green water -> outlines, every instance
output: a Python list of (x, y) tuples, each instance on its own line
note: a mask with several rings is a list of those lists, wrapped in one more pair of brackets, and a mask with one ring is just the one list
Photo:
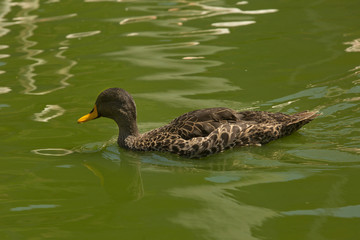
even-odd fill
[[(171, 1), (32, 0), (22, 1), (0, 0), (0, 134), (0, 240), (30, 239), (187, 239), (296, 240), (359, 239), (360, 233), (360, 137), (360, 60), (360, 1), (313, 0), (235, 1), (228, 0), (200, 1), (175, 0)], [(115, 142), (117, 127), (110, 119), (100, 119), (80, 125), (75, 121), (92, 109), (97, 93), (109, 87), (121, 87), (132, 93), (137, 104), (139, 128), (144, 131), (163, 125), (184, 112), (205, 107), (225, 106), (240, 110), (252, 109), (290, 113), (306, 110), (320, 110), (322, 115), (295, 134), (264, 146), (235, 149), (199, 160), (183, 159), (171, 154), (131, 152), (119, 149)]]

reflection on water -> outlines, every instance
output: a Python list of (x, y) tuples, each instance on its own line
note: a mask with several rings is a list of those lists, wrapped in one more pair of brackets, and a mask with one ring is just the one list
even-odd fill
[[(355, 154), (359, 151), (360, 139), (351, 135), (358, 131), (356, 127), (360, 122), (359, 118), (353, 114), (358, 112), (359, 95), (360, 91), (359, 82), (359, 67), (357, 66), (342, 74), (337, 76), (329, 77), (325, 80), (313, 83), (304, 90), (270, 101), (263, 105), (270, 105), (274, 108), (280, 109), (294, 104), (293, 103), (305, 98), (312, 100), (309, 106), (313, 106), (313, 109), (319, 110), (322, 114), (318, 119), (322, 118), (327, 119), (326, 123), (318, 123), (318, 128), (312, 128), (309, 132), (326, 150), (322, 149), (300, 148), (288, 152), (304, 159), (316, 159), (319, 161), (324, 161), (330, 164), (358, 162), (360, 158)], [(327, 58), (300, 66), (297, 69), (291, 77), (295, 77), (299, 72), (311, 71), (311, 68), (336, 59), (342, 52), (334, 50), (333, 41), (334, 36), (327, 35), (320, 40), (327, 48), (330, 52)], [(351, 54), (357, 54), (358, 42), (356, 38), (354, 41), (344, 43), (353, 45), (343, 50)], [(327, 29), (331, 27), (327, 22), (323, 24), (319, 24), (319, 28), (323, 29)], [(297, 112), (295, 105), (289, 112)], [(320, 17), (314, 14), (310, 17), (318, 19)], [(305, 127), (302, 131), (303, 133), (307, 131)], [(332, 146), (336, 142), (336, 147)]]
[(38, 209), (55, 208), (59, 206), (60, 205), (48, 204), (40, 204), (36, 205), (31, 205), (23, 207), (15, 207), (10, 209), (10, 211), (14, 211), (16, 212), (21, 211), (25, 211), (34, 209)]
[(43, 52), (42, 50), (32, 49), (30, 48), (38, 44), (34, 41), (29, 40), (34, 34), (35, 29), (37, 28), (36, 21), (37, 15), (28, 15), (33, 11), (39, 8), (39, 1), (35, 0), (36, 1), (28, 1), (27, 4), (20, 5), (21, 9), (18, 14), (15, 20), (19, 21), (17, 22), (24, 28), (19, 33), (17, 39), (21, 45), (18, 49), (26, 54), (25, 58), (30, 61), (35, 63), (24, 66), (20, 69), (20, 83), (25, 87), (25, 93), (29, 93), (37, 89), (34, 78), (33, 77), (37, 75), (34, 73), (35, 67), (46, 64), (46, 60), (39, 58), (34, 57)]
[(40, 122), (47, 122), (52, 119), (62, 115), (65, 113), (65, 109), (64, 109), (58, 105), (46, 105), (46, 106), (43, 111), (42, 111), (39, 113), (35, 113), (34, 116), (34, 120)]
[[(139, 94), (134, 94), (136, 97), (147, 98), (178, 105), (180, 103), (189, 106), (197, 105), (202, 106), (218, 106), (222, 104), (217, 101), (209, 101), (190, 99), (183, 96), (204, 93), (211, 93), (219, 91), (230, 91), (240, 89), (229, 84), (228, 80), (221, 78), (192, 76), (192, 75), (206, 71), (207, 68), (220, 65), (220, 62), (212, 60), (206, 60), (206, 56), (211, 56), (217, 52), (228, 49), (223, 47), (202, 45), (198, 42), (183, 42), (181, 43), (144, 46), (139, 45), (126, 47), (124, 51), (110, 53), (106, 54), (116, 60), (127, 61), (135, 65), (142, 67), (158, 68), (160, 71), (140, 77), (141, 80), (162, 81), (160, 80), (173, 81), (175, 80), (184, 82), (186, 89), (170, 89), (165, 92), (155, 92)], [(197, 59), (191, 59), (195, 61), (184, 61), (189, 59), (190, 55), (195, 55)], [(191, 82), (191, 86), (186, 87), (187, 82)], [(171, 51), (180, 51), (183, 53), (175, 53)], [(207, 35), (208, 33), (202, 32), (201, 34)], [(198, 34), (201, 32), (197, 32), (193, 34)]]
[[(243, 172), (234, 172), (233, 179), (224, 183), (211, 186), (206, 185), (193, 187), (171, 189), (169, 193), (176, 197), (196, 200), (199, 204), (199, 210), (183, 211), (171, 220), (185, 226), (191, 229), (203, 230), (205, 235), (205, 239), (222, 239), (225, 235), (227, 239), (259, 239), (253, 236), (252, 229), (261, 226), (263, 222), (269, 218), (279, 217), (278, 213), (270, 209), (248, 205), (237, 200), (231, 193), (231, 191), (240, 191), (243, 187), (265, 183), (270, 183), (287, 181), (291, 181), (309, 176), (310, 172), (299, 173), (289, 172), (257, 173), (253, 171), (249, 173)], [(234, 178), (235, 174), (239, 178)]]
[[(10, 0), (5, 0), (1, 2), (0, 3), (0, 38), (8, 33), (10, 30), (7, 28), (6, 27), (8, 24), (5, 17), (10, 11), (11, 9), (10, 4)], [(10, 47), (7, 45), (0, 44), (0, 51), (6, 49)], [(0, 52), (0, 59), (7, 58), (11, 56), (8, 54), (1, 54)], [(6, 64), (5, 62), (0, 61), (0, 67)], [(1, 69), (0, 70), (0, 75), (5, 73), (5, 71)]]
[(112, 146), (107, 148), (102, 153), (103, 159), (86, 160), (83, 164), (98, 177), (100, 181), (102, 186), (112, 199), (118, 201), (122, 202), (133, 201), (138, 200), (142, 198), (144, 194), (143, 184), (140, 169), (140, 162), (130, 156), (120, 158), (119, 151), (117, 146)]
[(231, 27), (244, 26), (256, 23), (255, 21), (238, 21), (236, 22), (224, 22), (212, 23), (211, 25), (215, 27)]
[(120, 20), (120, 25), (122, 25), (127, 24), (140, 22), (145, 21), (154, 20), (158, 18), (155, 16), (143, 16), (139, 17), (127, 18), (121, 21)]
[(57, 148), (47, 148), (43, 149), (35, 149), (30, 152), (32, 152), (39, 155), (48, 156), (64, 156), (70, 154), (74, 153), (73, 152), (72, 150)]
[(11, 89), (8, 87), (0, 87), (0, 94), (3, 94), (11, 92)]
[(310, 210), (299, 210), (284, 212), (282, 212), (283, 215), (294, 216), (298, 215), (299, 216), (324, 216), (328, 217), (349, 218), (360, 218), (360, 205), (352, 205), (354, 206), (349, 206), (334, 208), (322, 208)]
[(101, 33), (101, 31), (97, 30), (95, 31), (83, 32), (68, 34), (66, 37), (66, 38), (71, 39), (76, 38), (80, 38), (92, 36), (96, 35)]
[[(0, 239), (5, 234), (9, 239), (66, 238), (90, 239), (117, 235), (125, 239), (160, 239), (170, 235), (176, 239), (295, 239), (286, 235), (289, 226), (305, 226), (304, 231), (294, 229), (294, 235), (304, 234), (296, 239), (324, 239), (323, 233), (331, 234), (333, 224), (351, 229), (359, 218), (358, 188), (355, 183), (359, 180), (357, 169), (360, 159), (359, 118), (360, 68), (355, 59), (359, 53), (359, 37), (356, 29), (351, 33), (351, 22), (355, 17), (349, 15), (335, 26), (325, 15), (338, 20), (323, 1), (295, 4), (284, 0), (277, 9), (261, 7), (254, 8), (255, 2), (214, 0), (190, 1), (88, 0), (80, 1), (38, 0), (18, 1), (2, 0), (0, 4), (0, 71), (2, 82), (0, 88), (2, 121), (1, 128), (3, 145), (0, 172), (1, 185), (0, 200), (3, 206), (0, 218)], [(247, 101), (260, 100), (255, 105), (262, 109), (292, 113), (307, 109), (319, 109), (323, 114), (296, 134), (262, 147), (233, 149), (201, 160), (184, 159), (170, 154), (135, 152), (118, 149), (115, 138), (105, 141), (117, 131), (107, 120), (79, 128), (74, 124), (79, 106), (88, 101), (90, 92), (97, 92), (110, 85), (131, 88), (136, 98), (145, 99), (145, 107), (155, 103), (148, 116), (160, 115), (172, 106), (195, 108), (221, 106), (225, 105), (240, 109), (244, 103), (228, 100), (241, 88)], [(146, 129), (161, 125), (157, 116), (152, 122), (145, 122), (139, 127)], [(294, 46), (290, 55), (284, 47), (285, 43)], [(291, 16), (291, 8), (305, 15)], [(283, 23), (280, 31), (276, 26), (275, 21)], [(238, 69), (247, 69), (243, 76)], [(271, 58), (283, 54), (286, 58)], [(285, 91), (277, 91), (280, 85)]]
[[(69, 14), (61, 16), (57, 16), (46, 18), (38, 18), (38, 15), (31, 15), (31, 13), (39, 8), (40, 4), (38, 0), (32, 0), (25, 3), (9, 3), (10, 7), (18, 6), (22, 8), (17, 14), (12, 24), (20, 25), (22, 28), (16, 38), (20, 45), (17, 51), (25, 53), (24, 58), (32, 63), (21, 67), (19, 73), (19, 81), (25, 89), (23, 93), (31, 95), (42, 95), (50, 93), (68, 86), (67, 80), (72, 76), (69, 72), (72, 67), (77, 63), (73, 60), (68, 60), (63, 54), (67, 49), (68, 42), (64, 41), (60, 42), (59, 52), (55, 53), (55, 57), (62, 60), (66, 66), (56, 71), (58, 74), (63, 76), (59, 81), (52, 84), (48, 83), (48, 78), (44, 84), (39, 80), (36, 79), (41, 77), (36, 72), (37, 68), (51, 64), (47, 59), (38, 56), (44, 53), (44, 50), (33, 48), (39, 43), (36, 41), (31, 39), (35, 36), (35, 32), (38, 27), (38, 24), (67, 19), (68, 18), (76, 17), (78, 14)], [(8, 32), (3, 32), (3, 34), (7, 34)]]
[[(149, 36), (157, 38), (166, 36), (173, 39), (195, 37), (199, 38), (196, 49), (188, 49), (187, 42), (181, 47), (182, 43), (141, 46), (137, 45), (120, 52), (114, 52), (107, 54), (118, 60), (131, 62), (136, 65), (162, 69), (168, 69), (168, 71), (160, 71), (154, 75), (146, 75), (139, 79), (148, 80), (171, 80), (194, 81), (198, 82), (198, 87), (179, 91), (169, 89), (168, 93), (158, 92), (152, 93), (151, 96), (145, 94), (140, 96), (146, 98), (150, 97), (162, 101), (166, 99), (173, 103), (181, 101), (188, 106), (195, 103), (201, 106), (217, 106), (223, 104), (214, 102), (188, 99), (183, 95), (189, 95), (238, 90), (240, 88), (231, 86), (227, 79), (196, 77), (189, 75), (204, 72), (207, 68), (223, 64), (213, 60), (206, 60), (206, 56), (211, 56), (220, 51), (229, 50), (224, 47), (204, 45), (216, 35), (229, 34), (229, 29), (223, 27), (234, 27), (243, 26), (255, 23), (250, 17), (242, 17), (246, 15), (263, 14), (276, 12), (276, 9), (244, 11), (238, 8), (208, 5), (207, 1), (200, 2), (180, 1), (173, 4), (159, 4), (155, 9), (152, 2), (149, 6), (141, 6), (141, 11), (149, 12), (149, 15), (120, 19), (120, 25), (130, 24), (155, 20), (154, 24), (163, 27), (171, 27), (173, 31), (157, 31), (133, 33), (128, 33), (127, 36), (135, 37)], [(33, 63), (21, 67), (19, 74), (20, 82), (25, 89), (23, 93), (33, 95), (42, 95), (50, 93), (68, 86), (67, 80), (73, 76), (69, 71), (78, 63), (74, 60), (70, 60), (65, 57), (64, 52), (68, 51), (70, 43), (66, 40), (60, 41), (55, 57), (65, 63), (66, 66), (55, 71), (62, 77), (49, 87), (49, 83), (43, 84), (41, 78), (36, 69), (50, 65), (52, 60), (40, 57), (45, 54), (45, 50), (33, 48), (40, 44), (34, 38), (36, 30), (40, 24), (55, 21), (59, 21), (70, 18), (78, 17), (77, 13), (41, 18), (31, 13), (39, 8), (40, 4), (38, 0), (32, 0), (25, 3), (14, 3), (8, 2), (6, 10), (10, 11), (12, 5), (21, 7), (13, 24), (18, 24), (23, 28), (18, 35), (17, 39), (21, 45), (18, 50), (26, 54), (25, 59)], [(201, 18), (207, 18), (235, 13), (240, 21), (222, 22), (213, 23), (214, 29), (194, 29), (181, 23)], [(68, 39), (88, 37), (101, 33), (99, 30), (85, 32), (71, 33), (64, 36)], [(188, 54), (179, 54), (166, 50), (171, 49), (176, 52), (181, 49), (188, 50)], [(128, 11), (135, 11), (139, 8), (135, 5), (130, 7)], [(2, 28), (1, 34), (6, 35), (10, 30)], [(184, 63), (184, 60), (202, 60), (195, 63), (191, 62)], [(222, 5), (222, 1), (210, 3)], [(57, 1), (49, 1), (48, 5)], [(239, 2), (239, 4), (246, 4), (246, 2)], [(2, 15), (8, 13), (4, 11)]]
[(71, 13), (73, 14), (68, 14), (64, 15), (56, 16), (44, 18), (37, 18), (37, 20), (36, 21), (40, 23), (42, 22), (46, 22), (55, 21), (64, 20), (70, 18), (76, 17), (79, 15), (75, 13)]
[(344, 50), (347, 52), (360, 52), (360, 38), (358, 39), (356, 39), (350, 42), (346, 42), (343, 44), (352, 45)]
[[(6, 28), (6, 24), (7, 25), (5, 16), (11, 11), (11, 4), (10, 6), (11, 0), (4, 0), (0, 2), (0, 37), (1, 37), (7, 34), (10, 30)], [(0, 46), (0, 50), (6, 48), (7, 48), (7, 46), (1, 45)]]
[[(231, 7), (213, 6), (217, 4), (223, 5), (222, 1), (209, 2), (207, 1), (196, 2), (190, 1), (180, 1), (170, 4), (165, 4), (159, 3), (156, 7), (150, 4), (149, 6), (141, 5), (141, 9), (135, 5), (128, 8), (128, 11), (138, 11), (145, 12), (146, 16), (141, 16), (122, 19), (110, 19), (110, 21), (119, 21), (120, 25), (133, 24), (149, 21), (155, 25), (166, 28), (166, 31), (162, 30), (152, 31), (145, 31), (126, 33), (125, 36), (136, 38), (145, 37), (164, 39), (169, 39), (164, 43), (155, 45), (143, 45), (127, 46), (125, 50), (105, 54), (115, 60), (125, 61), (129, 62), (136, 66), (157, 69), (156, 73), (147, 74), (138, 78), (140, 80), (165, 81), (179, 81), (183, 82), (183, 87), (174, 89), (169, 88), (167, 91), (155, 91), (150, 93), (136, 94), (136, 97), (146, 98), (176, 105), (182, 104), (189, 107), (195, 105), (199, 107), (222, 106), (225, 104), (231, 105), (236, 107), (240, 103), (236, 102), (225, 102), (208, 100), (192, 99), (187, 96), (239, 90), (240, 88), (231, 85), (228, 80), (224, 78), (195, 76), (195, 74), (206, 72), (209, 68), (223, 64), (221, 61), (206, 59), (210, 56), (212, 56), (221, 51), (230, 50), (230, 48), (212, 45), (205, 43), (223, 34), (231, 34), (231, 31), (226, 27), (235, 27), (244, 26), (256, 23), (250, 15), (272, 13), (278, 11), (275, 9), (244, 11), (238, 8)], [(233, 18), (241, 21), (221, 22), (213, 23), (210, 25), (217, 28), (204, 29), (194, 28), (183, 23), (198, 19), (209, 18), (216, 16), (226, 16), (231, 14)], [(195, 42), (187, 40), (188, 38), (197, 40)], [(191, 86), (186, 87), (187, 82), (191, 82)], [(166, 43), (175, 41), (177, 43)]]

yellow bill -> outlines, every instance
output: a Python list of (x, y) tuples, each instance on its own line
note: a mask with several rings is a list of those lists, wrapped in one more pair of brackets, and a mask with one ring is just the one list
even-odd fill
[(77, 120), (78, 123), (82, 123), (85, 122), (98, 118), (99, 116), (98, 114), (96, 104), (93, 109), (89, 114), (85, 115)]

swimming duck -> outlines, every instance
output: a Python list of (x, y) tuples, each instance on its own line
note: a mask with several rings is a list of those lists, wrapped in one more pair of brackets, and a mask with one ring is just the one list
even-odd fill
[(99, 94), (94, 107), (90, 113), (78, 119), (78, 124), (101, 117), (106, 117), (112, 119), (117, 123), (119, 130), (119, 134), (117, 142), (120, 147), (127, 149), (139, 151), (154, 151), (169, 152), (177, 154), (181, 156), (192, 158), (199, 158), (237, 146), (262, 145), (281, 137), (289, 135), (311, 121), (318, 115), (317, 112), (307, 111), (298, 113), (291, 115), (261, 111), (245, 111), (239, 112), (232, 109), (222, 107), (201, 109), (185, 113), (164, 126), (141, 134), (138, 130), (137, 123), (136, 105), (131, 95), (123, 89), (119, 88), (109, 88)]

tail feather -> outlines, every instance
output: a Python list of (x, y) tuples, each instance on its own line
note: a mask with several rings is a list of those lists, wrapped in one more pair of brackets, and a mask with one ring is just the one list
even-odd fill
[(316, 118), (316, 117), (320, 115), (318, 112), (312, 111), (305, 111), (303, 112), (302, 112), (291, 115), (292, 119), (289, 123), (288, 125), (294, 124), (300, 122), (306, 121), (306, 123), (310, 122), (311, 121)]
[(313, 111), (305, 111), (303, 112), (302, 112), (291, 115), (292, 120), (289, 121), (285, 126), (285, 131), (283, 132), (283, 136), (289, 135), (298, 130), (306, 124), (313, 120), (318, 116), (321, 115), (317, 112)]

